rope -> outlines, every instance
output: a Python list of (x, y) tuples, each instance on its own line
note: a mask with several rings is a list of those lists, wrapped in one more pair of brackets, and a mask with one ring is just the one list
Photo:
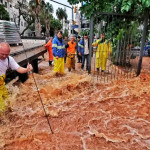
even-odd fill
[[(31, 72), (35, 85), (40, 99), (40, 101), (42, 105), (43, 111), (44, 109), (45, 116), (47, 120), (49, 128), (51, 133), (53, 134), (53, 130), (52, 130), (51, 126), (47, 113), (45, 109), (45, 107), (43, 103), (43, 101), (41, 97), (40, 93), (38, 89), (37, 83), (34, 76), (33, 72)], [(21, 38), (21, 35), (17, 27), (16, 22), (15, 23), (17, 30), (18, 33), (20, 37), (22, 43), (23, 49), (24, 53), (25, 52), (27, 63), (29, 63), (29, 59), (26, 52), (24, 45)], [(14, 16), (13, 14), (13, 19), (15, 19)]]

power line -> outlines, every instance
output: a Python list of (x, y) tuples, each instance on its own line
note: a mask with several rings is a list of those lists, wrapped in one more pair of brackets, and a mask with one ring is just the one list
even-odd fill
[(74, 8), (72, 7), (71, 7), (62, 3), (52, 0), (49, 1), (51, 1), (59, 4), (69, 8), (72, 9)]

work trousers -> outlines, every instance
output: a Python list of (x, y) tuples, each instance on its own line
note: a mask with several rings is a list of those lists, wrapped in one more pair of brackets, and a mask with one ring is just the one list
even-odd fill
[(85, 55), (82, 55), (82, 64), (81, 68), (84, 69), (85, 59), (86, 61), (86, 71), (88, 69), (89, 61), (89, 54)]
[(57, 73), (63, 74), (64, 72), (64, 57), (62, 58), (58, 58), (57, 60), (55, 56), (54, 58), (54, 72)]
[(1, 85), (0, 86), (0, 113), (5, 111), (5, 99), (8, 98), (8, 92), (6, 88), (5, 84)]
[(100, 57), (96, 59), (96, 68), (102, 68), (100, 69), (104, 71), (106, 68), (107, 58), (105, 57)]
[(75, 69), (75, 55), (71, 55), (67, 57), (67, 65), (68, 69), (72, 69), (70, 68)]

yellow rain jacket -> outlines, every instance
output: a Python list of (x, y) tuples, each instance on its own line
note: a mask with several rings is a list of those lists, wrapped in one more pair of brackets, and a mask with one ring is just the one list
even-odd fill
[(102, 70), (105, 70), (106, 68), (107, 59), (112, 51), (111, 43), (106, 40), (104, 43), (101, 43), (101, 39), (98, 40), (94, 43), (92, 45), (93, 47), (97, 46), (96, 57), (97, 59), (96, 64), (96, 68), (100, 68), (100, 66)]
[(108, 58), (109, 56), (109, 55), (112, 51), (111, 43), (106, 40), (104, 43), (101, 43), (101, 39), (98, 40), (94, 43), (91, 45), (95, 47), (96, 46), (97, 46), (96, 57), (96, 58), (100, 58), (103, 57)]

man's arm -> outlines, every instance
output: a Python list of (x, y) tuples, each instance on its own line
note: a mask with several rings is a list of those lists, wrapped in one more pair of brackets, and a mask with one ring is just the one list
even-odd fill
[(78, 47), (79, 55), (81, 55), (81, 49), (84, 48), (82, 41), (81, 40), (78, 44)]
[(26, 73), (32, 70), (33, 69), (31, 64), (29, 64), (28, 63), (27, 68), (22, 67), (15, 61), (13, 57), (9, 56), (9, 63), (10, 61), (9, 66), (12, 70), (15, 70), (20, 73)]
[(96, 41), (95, 43), (92, 43), (92, 47), (96, 47), (98, 45)]
[(33, 69), (31, 64), (29, 64), (28, 63), (27, 68), (21, 67), (19, 67), (16, 71), (20, 73), (26, 73), (32, 70)]
[(52, 48), (54, 57), (56, 57), (58, 59), (59, 58), (58, 55), (58, 51), (57, 47), (58, 47), (56, 40), (53, 40), (52, 44)]

